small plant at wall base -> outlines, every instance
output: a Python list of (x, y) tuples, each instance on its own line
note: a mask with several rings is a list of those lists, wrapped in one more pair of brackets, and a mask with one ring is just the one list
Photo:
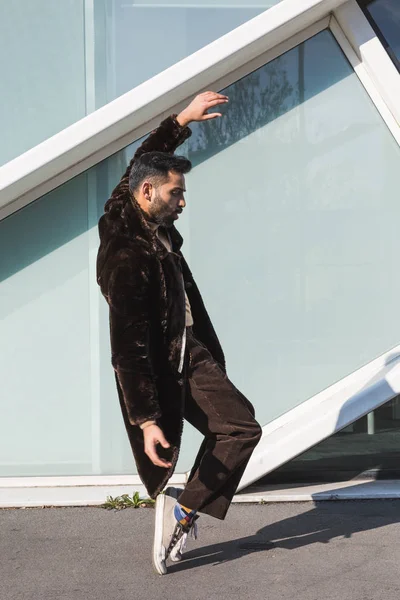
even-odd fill
[(105, 503), (101, 507), (109, 510), (113, 509), (120, 510), (127, 508), (139, 508), (154, 507), (155, 501), (150, 498), (140, 498), (139, 492), (135, 492), (131, 497), (129, 494), (125, 494), (116, 497), (108, 496)]

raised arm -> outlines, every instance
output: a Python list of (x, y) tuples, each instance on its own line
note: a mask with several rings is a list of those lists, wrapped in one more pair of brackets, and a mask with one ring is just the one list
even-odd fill
[(194, 121), (204, 121), (223, 116), (219, 112), (207, 114), (207, 111), (218, 105), (228, 102), (228, 97), (218, 93), (209, 91), (196, 96), (192, 102), (178, 115), (174, 114), (163, 120), (160, 124), (144, 141), (135, 153), (119, 183), (114, 189), (110, 198), (105, 205), (105, 212), (109, 211), (114, 205), (118, 205), (129, 192), (129, 176), (133, 162), (144, 153), (152, 151), (158, 151), (172, 153), (191, 135), (191, 131), (187, 124)]

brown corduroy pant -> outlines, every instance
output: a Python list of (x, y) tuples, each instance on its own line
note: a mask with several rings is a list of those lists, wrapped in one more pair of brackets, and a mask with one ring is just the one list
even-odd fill
[(240, 391), (236, 388), (213, 358), (209, 352), (193, 335), (192, 329), (188, 327), (185, 368), (186, 375), (185, 406), (184, 418), (205, 436), (199, 450), (186, 485), (178, 500), (184, 506), (212, 516), (219, 519), (224, 519), (251, 455), (261, 436), (261, 428), (254, 416), (254, 407)]

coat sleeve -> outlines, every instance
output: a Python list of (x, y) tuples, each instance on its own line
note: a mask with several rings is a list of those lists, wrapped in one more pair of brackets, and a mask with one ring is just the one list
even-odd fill
[(132, 425), (139, 425), (149, 420), (155, 420), (161, 416), (157, 395), (156, 378), (152, 363), (150, 351), (149, 279), (148, 270), (142, 265), (136, 265), (132, 260), (128, 262), (121, 262), (111, 269), (108, 275), (108, 283), (106, 296), (110, 310), (110, 333), (112, 362), (123, 396), (129, 420)]
[(136, 151), (130, 164), (130, 168), (134, 161), (144, 153), (155, 151), (170, 153), (173, 154), (177, 147), (190, 137), (192, 133), (190, 127), (183, 127), (178, 123), (176, 114), (174, 114), (162, 121), (160, 125), (153, 131), (150, 134)]

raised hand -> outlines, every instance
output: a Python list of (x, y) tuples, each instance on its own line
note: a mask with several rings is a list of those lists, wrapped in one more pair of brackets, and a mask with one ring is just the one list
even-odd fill
[(229, 100), (227, 96), (211, 91), (207, 91), (196, 96), (192, 102), (176, 117), (181, 126), (185, 126), (194, 121), (204, 121), (223, 116), (219, 112), (208, 114), (207, 111), (215, 106), (227, 103)]

